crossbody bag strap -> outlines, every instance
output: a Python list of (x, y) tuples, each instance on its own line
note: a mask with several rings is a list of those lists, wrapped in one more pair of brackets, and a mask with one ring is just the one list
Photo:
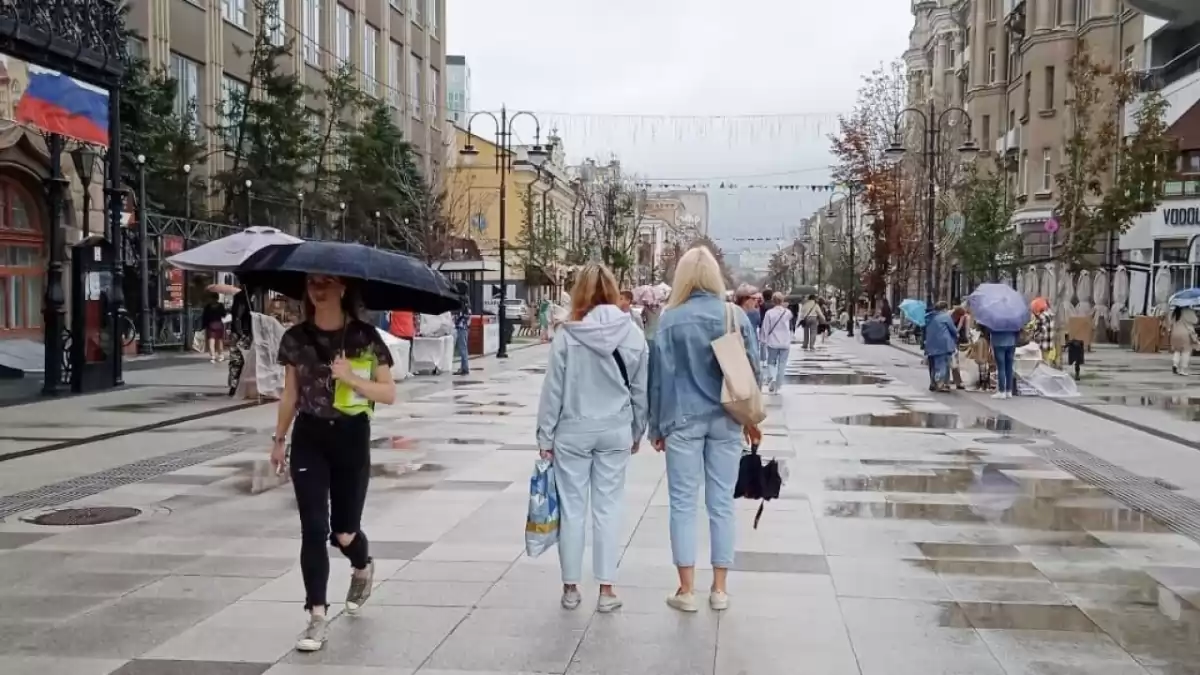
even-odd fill
[(618, 349), (614, 349), (613, 353), (613, 357), (616, 363), (623, 381), (626, 387), (631, 390), (631, 386), (626, 364)]

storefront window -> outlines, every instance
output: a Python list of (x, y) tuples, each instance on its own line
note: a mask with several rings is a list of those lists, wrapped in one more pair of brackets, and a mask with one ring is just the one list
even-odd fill
[(0, 333), (35, 333), (42, 325), (42, 294), (44, 274), (43, 255), (44, 243), (36, 207), (28, 192), (13, 180), (0, 178)]

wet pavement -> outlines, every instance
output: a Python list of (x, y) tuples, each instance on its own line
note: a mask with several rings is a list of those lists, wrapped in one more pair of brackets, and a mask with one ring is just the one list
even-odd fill
[[(690, 675), (830, 674), (1181, 675), (1200, 673), (1200, 544), (1114, 496), (1114, 490), (1062, 469), (1067, 450), (1052, 428), (920, 390), (889, 347), (873, 352), (835, 342), (810, 354), (793, 348), (787, 382), (770, 403), (762, 453), (787, 461), (791, 477), (780, 498), (767, 504), (758, 530), (750, 529), (757, 503), (740, 503), (730, 611), (677, 615), (662, 602), (674, 586), (669, 552), (667, 495), (662, 456), (643, 449), (629, 465), (619, 589), (627, 604), (611, 616), (592, 612), (595, 584), (584, 583), (585, 605), (573, 613), (558, 608), (558, 561), (553, 551), (533, 560), (523, 555), (522, 532), (529, 470), (536, 452), (532, 431), (546, 350), (514, 355), (512, 365), (458, 380), (380, 413), (373, 442), (378, 451), (420, 455), (420, 470), (374, 478), (363, 523), (377, 561), (375, 593), (359, 617), (336, 616), (326, 650), (305, 656), (290, 651), (303, 620), (294, 501), (285, 488), (250, 497), (234, 489), (242, 454), (215, 457), (97, 493), (66, 505), (136, 507), (140, 515), (114, 524), (66, 528), (26, 523), (37, 509), (5, 519), (0, 528), (0, 670), (8, 674), (317, 675), (580, 673), (646, 673)], [(335, 554), (330, 595), (336, 598), (347, 588), (346, 565)], [(697, 535), (703, 551), (709, 537), (702, 521)], [(697, 586), (707, 586), (710, 574), (702, 565)], [(1122, 490), (1151, 490), (1132, 481)]]

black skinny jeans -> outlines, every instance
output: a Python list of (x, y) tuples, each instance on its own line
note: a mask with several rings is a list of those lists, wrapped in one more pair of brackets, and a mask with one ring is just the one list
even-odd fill
[[(327, 419), (301, 413), (294, 423), (290, 462), (290, 473), (296, 495), (302, 530), (301, 567), (306, 593), (305, 609), (328, 605), (327, 592), (329, 565), (327, 542), (340, 549), (355, 569), (365, 569), (370, 561), (367, 538), (361, 530), (361, 521), (370, 475), (370, 420), (366, 414)], [(352, 534), (356, 536), (349, 546), (342, 547), (335, 535)]]

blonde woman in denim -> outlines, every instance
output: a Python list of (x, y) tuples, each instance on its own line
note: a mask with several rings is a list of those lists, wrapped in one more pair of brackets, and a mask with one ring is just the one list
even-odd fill
[[(727, 571), (734, 561), (735, 519), (733, 496), (742, 448), (742, 426), (724, 412), (721, 402), (723, 376), (710, 344), (726, 332), (725, 286), (718, 263), (708, 249), (700, 245), (683, 254), (676, 267), (672, 293), (651, 349), (649, 437), (656, 449), (666, 453), (670, 511), (670, 536), (673, 559), (678, 571), (679, 587), (666, 601), (670, 607), (687, 613), (699, 610), (694, 591), (696, 543), (696, 506), (698, 493), (703, 483), (710, 530), (713, 581), (708, 603), (715, 610), (724, 610), (730, 605), (726, 585)], [(762, 383), (755, 332), (744, 312), (733, 311), (756, 377)]]
[(572, 316), (554, 336), (538, 410), (537, 441), (543, 456), (552, 456), (561, 512), (560, 536), (558, 548), (563, 586), (562, 607), (573, 611), (583, 600), (577, 586), (581, 581), (589, 507), (593, 530), (593, 572), (600, 587), (597, 610), (609, 613), (622, 605), (614, 590), (619, 555), (626, 470), (631, 454), (636, 452), (646, 427), (648, 347), (643, 333), (618, 306), (620, 296), (615, 278), (606, 268), (592, 264), (579, 273), (571, 295)]

